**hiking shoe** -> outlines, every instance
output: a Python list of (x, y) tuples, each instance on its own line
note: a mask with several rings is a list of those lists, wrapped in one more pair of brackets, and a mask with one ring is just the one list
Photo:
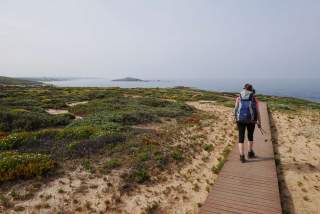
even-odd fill
[(255, 158), (256, 157), (254, 151), (249, 151), (248, 154), (248, 158)]
[(245, 155), (240, 155), (240, 161), (243, 163), (245, 163), (246, 159), (245, 161)]

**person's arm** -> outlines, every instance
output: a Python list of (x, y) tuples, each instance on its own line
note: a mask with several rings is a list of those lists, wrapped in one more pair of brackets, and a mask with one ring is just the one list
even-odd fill
[(257, 124), (260, 129), (261, 127), (261, 119), (259, 105), (259, 100), (255, 97), (256, 108), (257, 112)]
[(237, 119), (237, 114), (239, 106), (239, 98), (237, 97), (236, 99), (234, 111), (234, 117), (236, 121)]

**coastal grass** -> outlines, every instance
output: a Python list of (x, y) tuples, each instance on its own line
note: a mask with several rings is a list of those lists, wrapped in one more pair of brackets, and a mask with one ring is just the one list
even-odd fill
[(280, 97), (272, 96), (258, 95), (259, 100), (267, 102), (271, 110), (281, 111), (290, 112), (295, 112), (301, 110), (320, 110), (320, 102), (316, 102), (303, 99), (288, 97)]

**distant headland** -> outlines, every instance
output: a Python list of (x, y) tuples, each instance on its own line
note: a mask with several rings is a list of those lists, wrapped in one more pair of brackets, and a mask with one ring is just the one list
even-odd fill
[(126, 78), (115, 79), (111, 81), (116, 81), (131, 82), (147, 82), (147, 80), (137, 79), (139, 78), (128, 77), (124, 77)]
[(36, 81), (27, 79), (19, 78), (15, 78), (0, 76), (0, 85), (5, 86), (41, 86), (46, 85), (41, 82)]

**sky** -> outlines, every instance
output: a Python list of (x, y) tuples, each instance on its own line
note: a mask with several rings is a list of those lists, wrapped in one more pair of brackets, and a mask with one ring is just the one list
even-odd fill
[(167, 0), (27, 0), (0, 0), (0, 75), (26, 77), (34, 76), (41, 77), (91, 77), (118, 78), (129, 76), (147, 79), (180, 79), (239, 78), (247, 77), (254, 78), (320, 78), (320, 0)]

